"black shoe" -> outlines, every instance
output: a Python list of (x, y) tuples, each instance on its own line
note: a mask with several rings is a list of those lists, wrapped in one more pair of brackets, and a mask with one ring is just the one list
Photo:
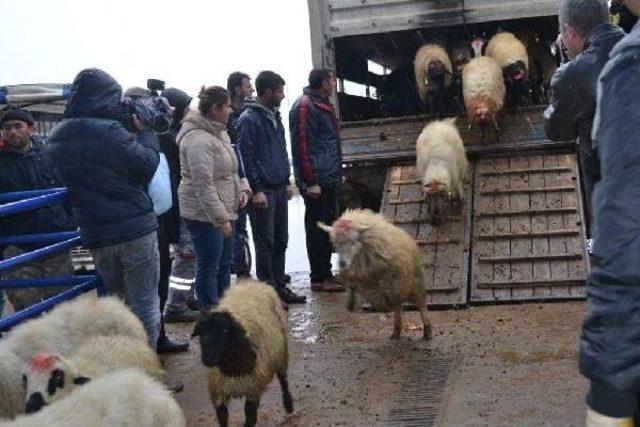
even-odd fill
[(174, 380), (172, 381), (168, 381), (167, 385), (167, 389), (173, 394), (176, 394), (182, 392), (184, 388), (184, 384), (180, 381), (178, 380)]
[(189, 342), (181, 342), (183, 343), (171, 341), (166, 335), (161, 335), (158, 340), (157, 345), (157, 353), (160, 354), (177, 353), (186, 351), (189, 347)]
[(278, 289), (278, 294), (280, 298), (284, 303), (289, 304), (306, 303), (306, 297), (302, 295), (299, 295), (295, 293), (287, 287), (283, 286), (282, 288)]
[(284, 281), (286, 284), (290, 284), (292, 280), (291, 276), (289, 274), (285, 274), (284, 277)]
[(193, 311), (199, 311), (199, 304), (196, 298), (192, 296), (189, 296), (186, 303), (188, 308)]

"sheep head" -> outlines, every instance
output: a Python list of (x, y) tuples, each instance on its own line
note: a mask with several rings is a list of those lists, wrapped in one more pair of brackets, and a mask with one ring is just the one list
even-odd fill
[(198, 336), (200, 341), (202, 363), (209, 368), (218, 367), (224, 375), (232, 377), (239, 377), (251, 374), (255, 368), (257, 357), (256, 346), (247, 335), (246, 331), (230, 313), (224, 312), (212, 312), (196, 324), (192, 336)]
[(341, 269), (348, 269), (362, 247), (361, 234), (368, 229), (368, 227), (354, 222), (347, 219), (339, 218), (331, 227), (318, 222), (318, 226), (329, 234), (332, 244), (340, 256), (339, 265)]
[(25, 413), (33, 413), (39, 411), (45, 406), (65, 396), (71, 392), (75, 385), (83, 384), (90, 379), (80, 376), (74, 376), (67, 363), (58, 356), (48, 353), (36, 353), (26, 364), (23, 369), (23, 379), (25, 391)]
[(474, 39), (473, 39), (471, 43), (471, 47), (473, 51), (473, 57), (476, 58), (483, 56), (483, 52), (486, 42), (485, 38), (478, 37)]

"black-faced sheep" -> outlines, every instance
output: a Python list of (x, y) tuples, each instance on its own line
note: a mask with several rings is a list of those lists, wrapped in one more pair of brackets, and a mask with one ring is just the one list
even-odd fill
[(87, 295), (72, 301), (61, 304), (48, 313), (36, 319), (30, 320), (12, 329), (6, 338), (0, 340), (0, 418), (12, 418), (24, 411), (25, 392), (22, 385), (21, 373), (24, 365), (34, 354), (44, 351), (67, 355), (76, 349), (88, 338), (95, 335), (116, 335), (127, 336), (146, 342), (147, 335), (140, 321), (121, 301), (112, 297), (98, 298)]
[(502, 70), (511, 106), (516, 107), (525, 104), (529, 98), (529, 93), (530, 86), (529, 79), (529, 57), (526, 49), (523, 43), (515, 37), (514, 33), (506, 32), (502, 32), (493, 36), (488, 43), (486, 50), (485, 55), (494, 58)]
[(456, 118), (435, 121), (426, 125), (418, 138), (416, 146), (417, 162), (417, 170), (422, 182), (424, 195), (427, 202), (430, 222), (434, 225), (439, 224), (442, 211), (450, 201), (462, 199), (464, 181), (468, 164), (462, 139), (455, 124)]
[(88, 383), (62, 399), (34, 414), (20, 416), (12, 421), (0, 422), (1, 427), (60, 427), (64, 426), (123, 427), (129, 426), (144, 427), (186, 427), (184, 415), (176, 402), (165, 387), (137, 369), (125, 369), (108, 374)]
[(557, 68), (556, 59), (550, 45), (537, 37), (528, 27), (522, 27), (516, 33), (516, 37), (522, 42), (526, 49), (529, 61), (529, 79), (533, 98), (535, 103), (542, 104), (547, 103), (549, 98), (549, 92), (551, 80)]
[(228, 422), (227, 404), (231, 398), (245, 398), (245, 426), (254, 426), (257, 421), (257, 409), (262, 395), (276, 374), (281, 385), (285, 410), (290, 414), (293, 410), (293, 403), (289, 389), (287, 376), (288, 364), (288, 349), (285, 328), (285, 313), (276, 292), (272, 287), (260, 282), (244, 282), (230, 288), (220, 302), (219, 307), (197, 323), (193, 335), (199, 337), (202, 363), (209, 368), (209, 393), (221, 426), (227, 426)]
[(414, 70), (417, 88), (421, 99), (429, 108), (429, 113), (441, 116), (447, 108), (446, 96), (447, 90), (451, 83), (452, 75), (452, 65), (449, 56), (443, 47), (434, 43), (423, 45), (417, 52), (414, 61)]
[(78, 386), (103, 375), (120, 369), (137, 367), (156, 380), (163, 382), (167, 379), (156, 353), (149, 347), (147, 343), (138, 339), (124, 336), (97, 336), (89, 338), (74, 352), (68, 358), (58, 355), (44, 352), (35, 354), (23, 368), (23, 378), (26, 388), (25, 413), (33, 413), (69, 394)]
[(466, 41), (460, 41), (455, 44), (451, 50), (450, 58), (452, 65), (452, 79), (451, 84), (449, 87), (449, 97), (452, 101), (453, 105), (455, 111), (463, 111), (464, 109), (462, 85), (462, 72), (467, 63), (472, 59), (472, 51), (470, 43)]
[(470, 125), (478, 125), (482, 133), (482, 140), (485, 141), (486, 133), (486, 125), (491, 124), (494, 128), (496, 142), (499, 138), (499, 129), (497, 121), (497, 116), (504, 106), (505, 90), (505, 86), (500, 67), (492, 57), (473, 58), (465, 67), (463, 71), (463, 90), (465, 106), (469, 117)]
[(423, 324), (423, 339), (428, 340), (431, 336), (431, 324), (427, 317), (426, 296), (421, 259), (418, 247), (414, 239), (401, 229), (391, 224), (380, 215), (368, 210), (348, 210), (330, 226), (321, 223), (317, 225), (329, 233), (332, 242), (340, 257), (341, 277), (344, 277), (349, 289), (348, 310), (353, 312), (356, 302), (355, 292), (361, 295), (376, 309), (385, 311), (391, 309), (394, 313), (394, 328), (391, 338), (396, 339), (400, 337), (402, 326), (402, 303), (414, 303), (419, 310)]

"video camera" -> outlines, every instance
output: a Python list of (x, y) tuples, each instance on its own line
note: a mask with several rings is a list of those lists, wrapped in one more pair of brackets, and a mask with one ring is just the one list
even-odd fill
[(164, 81), (153, 79), (148, 79), (147, 84), (148, 92), (137, 94), (130, 94), (123, 97), (123, 107), (129, 116), (135, 115), (145, 128), (150, 129), (159, 134), (165, 133), (169, 130), (173, 120), (173, 109), (165, 98), (159, 95), (159, 91), (163, 90), (165, 86)]

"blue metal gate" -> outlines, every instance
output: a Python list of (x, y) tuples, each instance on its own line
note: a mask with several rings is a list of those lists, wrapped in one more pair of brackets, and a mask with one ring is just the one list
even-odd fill
[[(54, 277), (33, 279), (0, 279), (0, 292), (4, 289), (35, 287), (50, 287), (69, 286), (70, 288), (53, 297), (20, 311), (0, 319), (0, 332), (6, 331), (23, 321), (36, 316), (60, 303), (73, 298), (81, 294), (96, 289), (99, 296), (106, 295), (106, 290), (98, 272), (94, 275)], [(0, 247), (25, 244), (36, 245), (43, 245), (39, 249), (4, 260), (0, 260), (0, 274), (17, 266), (64, 251), (80, 245), (79, 233), (75, 231), (43, 234), (0, 237)], [(7, 193), (0, 194), (0, 221), (4, 217), (22, 212), (28, 211), (52, 204), (60, 203), (66, 200), (68, 196), (66, 188), (56, 188), (52, 189)]]

